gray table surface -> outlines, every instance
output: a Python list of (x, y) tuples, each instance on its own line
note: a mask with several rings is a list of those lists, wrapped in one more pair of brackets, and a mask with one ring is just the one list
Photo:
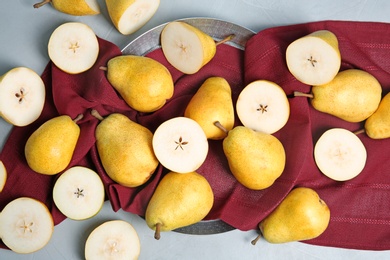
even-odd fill
[[(2, 1), (0, 11), (0, 75), (17, 66), (27, 66), (40, 74), (48, 63), (47, 44), (50, 34), (56, 27), (65, 22), (76, 21), (88, 24), (98, 36), (114, 43), (122, 48), (138, 36), (157, 25), (180, 18), (197, 17), (209, 17), (229, 21), (248, 28), (256, 32), (269, 27), (332, 19), (337, 20), (370, 21), (390, 22), (390, 1), (384, 0), (369, 1), (365, 0), (341, 0), (337, 1), (325, 0), (321, 1), (305, 0), (294, 1), (260, 0), (162, 0), (157, 13), (143, 28), (129, 36), (122, 35), (112, 26), (103, 0), (99, 0), (102, 11), (101, 16), (77, 17), (60, 13), (48, 5), (36, 10), (32, 6), (37, 0)], [(113, 212), (107, 201), (100, 213), (91, 219), (80, 221), (66, 220), (55, 227), (53, 236), (48, 245), (36, 253), (23, 255), (0, 249), (0, 259), (57, 259), (83, 259), (84, 244), (89, 231), (98, 224), (110, 219), (123, 219), (133, 224), (139, 235), (142, 247), (140, 259), (335, 259), (390, 259), (390, 251), (365, 251), (316, 246), (298, 242), (276, 245), (270, 244), (262, 240), (254, 247), (250, 242), (257, 234), (256, 230), (244, 232), (237, 230), (211, 235), (189, 235), (172, 232), (164, 233), (158, 242), (153, 237), (153, 233), (141, 218), (123, 211)], [(2, 148), (12, 126), (0, 118), (0, 147)]]

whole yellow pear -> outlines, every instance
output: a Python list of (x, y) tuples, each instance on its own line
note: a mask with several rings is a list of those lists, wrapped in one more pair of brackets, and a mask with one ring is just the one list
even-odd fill
[(72, 15), (78, 16), (91, 15), (95, 15), (100, 13), (100, 7), (96, 0), (44, 0), (40, 2), (35, 4), (34, 3), (34, 8), (39, 8), (44, 5), (50, 3), (51, 3), (54, 8), (60, 12)]
[(71, 160), (79, 138), (80, 133), (80, 129), (76, 122), (81, 118), (79, 117), (73, 120), (67, 115), (60, 115), (62, 116), (55, 117), (42, 124), (38, 129), (34, 131), (28, 139), (25, 145), (25, 157), (30, 168), (36, 172), (48, 175), (54, 175), (64, 170), (69, 164)]
[(157, 61), (148, 57), (131, 55), (123, 55), (110, 59), (107, 65), (107, 78), (111, 85), (115, 88), (130, 107), (140, 112), (152, 112), (157, 110), (163, 106), (166, 102), (166, 100), (172, 97), (174, 90), (174, 85), (172, 77), (169, 71), (164, 65)]
[(160, 238), (160, 231), (169, 231), (196, 223), (202, 220), (208, 214), (212, 207), (214, 202), (214, 195), (211, 186), (205, 177), (196, 172), (190, 172), (185, 174), (173, 172), (168, 172), (162, 179), (158, 185), (148, 204), (145, 215), (146, 223), (151, 229), (156, 231), (155, 236), (156, 240)]
[(151, 177), (158, 165), (158, 161), (154, 154), (152, 146), (152, 139), (153, 135), (151, 131), (145, 127), (131, 120), (125, 115), (117, 113), (113, 113), (102, 120), (97, 127), (95, 133), (97, 150), (102, 164), (108, 176), (116, 182), (124, 186), (131, 187), (136, 187), (142, 185)]
[[(298, 187), (293, 189), (273, 211), (264, 219), (260, 222), (259, 227), (263, 237), (270, 243), (282, 243), (312, 239), (317, 237), (323, 233), (328, 226), (330, 219), (330, 210), (326, 203), (321, 199), (315, 190), (305, 187)], [(257, 239), (252, 242), (254, 245)]]
[(193, 119), (201, 126), (205, 133), (207, 138), (215, 140), (226, 138), (226, 132), (217, 127), (214, 123), (217, 121), (228, 131), (232, 129), (234, 125), (234, 110), (230, 86), (226, 79), (219, 77), (211, 77), (206, 79), (192, 98), (188, 104), (185, 110), (184, 116)]
[(374, 113), (377, 109), (381, 100), (382, 88), (380, 84), (376, 78), (367, 72), (357, 69), (350, 69), (339, 72), (331, 82), (321, 85), (313, 85), (312, 90), (313, 98), (311, 99), (311, 103), (314, 108), (319, 111), (330, 114), (349, 122), (360, 122), (366, 119)]
[(377, 110), (366, 120), (365, 125), (365, 131), (368, 136), (373, 139), (380, 139), (389, 138), (390, 136), (390, 93), (387, 93), (382, 99)]
[(243, 126), (237, 126), (228, 132), (228, 136), (223, 141), (223, 150), (228, 162), (230, 170), (239, 183), (250, 189), (259, 190), (270, 187), (274, 182), (280, 176), (284, 170), (286, 159), (285, 151), (282, 143), (273, 135), (262, 132), (258, 132)]

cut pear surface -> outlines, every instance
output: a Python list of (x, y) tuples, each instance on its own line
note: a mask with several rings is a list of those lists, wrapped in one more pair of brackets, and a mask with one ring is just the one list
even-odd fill
[(237, 114), (242, 124), (247, 127), (253, 130), (271, 134), (281, 129), (288, 121), (290, 110), (288, 99), (283, 89), (278, 85), (272, 82), (265, 80), (257, 80), (247, 85), (241, 92), (237, 100), (236, 107)]
[(62, 70), (70, 74), (76, 74), (81, 73), (91, 68), (96, 62), (99, 52), (99, 44), (96, 36), (93, 30), (88, 25), (78, 22), (69, 22), (61, 25), (54, 30), (50, 37), (48, 45), (48, 53), (50, 58), (55, 65)]
[(3, 242), (8, 248), (17, 253), (28, 254), (39, 250), (45, 246), (50, 241), (54, 228), (54, 223), (51, 215), (47, 207), (41, 202), (35, 199), (26, 197), (21, 197), (8, 203), (0, 214), (0, 236)]
[(93, 230), (88, 237), (85, 246), (85, 258), (88, 260), (100, 259), (127, 260), (138, 259), (140, 252), (140, 241), (137, 232), (131, 224), (122, 220), (111, 220), (100, 225)]
[(11, 69), (0, 78), (0, 115), (8, 122), (16, 126), (25, 126), (30, 124), (36, 120), (40, 116), (44, 106), (46, 92), (44, 83), (39, 75), (34, 71), (25, 67), (19, 67)]
[(294, 77), (303, 83), (310, 85), (321, 85), (330, 82), (336, 75), (340, 69), (341, 63), (341, 57), (338, 45), (337, 37), (331, 32), (327, 30), (320, 30), (298, 39), (291, 43), (286, 50), (286, 61), (289, 70)]
[(366, 163), (367, 155), (366, 148), (360, 139), (352, 132), (348, 130), (340, 128), (332, 128), (323, 133), (315, 145), (314, 154), (315, 162), (322, 173), (332, 179), (338, 181), (344, 181), (349, 180), (359, 175), (364, 168)]
[(59, 176), (55, 184), (53, 190), (53, 199), (58, 209), (66, 216), (71, 219), (77, 220), (81, 220), (89, 218), (97, 214), (103, 206), (105, 195), (103, 183), (98, 174), (92, 170), (88, 168), (80, 166), (76, 166), (69, 169)]
[(0, 162), (0, 192), (2, 191), (5, 185), (7, 178), (7, 171), (3, 162), (1, 160)]
[(192, 119), (184, 117), (176, 117), (166, 121), (159, 126), (156, 130), (153, 137), (152, 143), (155, 154), (160, 163), (169, 170), (180, 173), (188, 173), (197, 170), (203, 163), (206, 158), (208, 151), (208, 143), (207, 138), (203, 130), (197, 122)]
[(121, 34), (127, 35), (131, 34), (138, 30), (148, 22), (153, 16), (156, 12), (160, 4), (160, 0), (106, 0), (107, 9), (110, 17), (114, 25)]
[(171, 65), (180, 71), (186, 74), (193, 74), (200, 70), (201, 68), (213, 58), (216, 52), (216, 44), (212, 37), (195, 27), (184, 22), (177, 21), (166, 24), (161, 34), (161, 44), (163, 52), (166, 58)]

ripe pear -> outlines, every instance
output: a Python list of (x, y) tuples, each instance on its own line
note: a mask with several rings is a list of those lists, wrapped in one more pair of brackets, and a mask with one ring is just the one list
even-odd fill
[[(269, 243), (282, 243), (307, 240), (315, 238), (322, 234), (328, 226), (330, 219), (330, 210), (326, 203), (319, 196), (315, 190), (305, 187), (297, 187), (292, 190), (275, 209), (275, 210), (259, 223), (259, 227), (262, 235)], [(251, 242), (255, 244), (260, 237), (260, 236)]]
[(286, 62), (289, 70), (295, 78), (305, 84), (312, 85), (320, 85), (328, 83), (336, 76), (340, 69), (341, 63), (341, 56), (339, 48), (337, 36), (332, 32), (328, 30), (319, 30), (313, 32), (294, 41), (289, 45), (286, 51)]
[(192, 172), (184, 174), (173, 172), (169, 172), (162, 178), (150, 200), (145, 213), (145, 219), (148, 226), (155, 231), (155, 238), (160, 239), (160, 231), (169, 231), (196, 223), (202, 220), (210, 211), (213, 205), (214, 199), (214, 195), (211, 186), (205, 177), (196, 172)]
[(150, 20), (156, 12), (160, 4), (160, 0), (106, 0), (107, 10), (112, 22), (119, 32), (125, 35), (128, 35), (138, 30)]
[(67, 115), (60, 115), (62, 116), (55, 117), (42, 124), (38, 129), (34, 131), (28, 139), (25, 146), (25, 157), (30, 168), (36, 172), (48, 175), (54, 175), (64, 170), (69, 164), (71, 160), (79, 138), (80, 133), (80, 129), (77, 123), (82, 117), (80, 114), (74, 121)]
[(365, 125), (365, 131), (368, 136), (373, 139), (380, 139), (389, 138), (390, 136), (390, 93), (387, 93), (382, 99), (377, 110), (366, 120)]
[(188, 104), (185, 110), (184, 116), (195, 120), (201, 127), (205, 133), (208, 139), (218, 140), (226, 137), (226, 132), (215, 126), (214, 122), (219, 121), (228, 131), (232, 129), (234, 125), (234, 110), (230, 85), (223, 77), (210, 77), (205, 81), (194, 95)]
[[(349, 122), (359, 122), (363, 121), (373, 114), (377, 109), (381, 100), (382, 88), (377, 79), (369, 73), (359, 69), (348, 69), (338, 73), (332, 81), (326, 84), (320, 85), (312, 85), (312, 94), (306, 95), (311, 99), (311, 103), (314, 108), (319, 111), (330, 114)], [(296, 97), (302, 94), (298, 92), (295, 92)]]
[(97, 0), (44, 0), (40, 2), (35, 4), (34, 3), (34, 8), (39, 8), (44, 5), (50, 3), (57, 10), (63, 13), (78, 16), (91, 15), (95, 15), (100, 13), (100, 7)]
[(172, 97), (174, 90), (174, 85), (172, 77), (169, 71), (164, 65), (157, 61), (148, 57), (131, 55), (122, 55), (111, 59), (110, 59), (107, 65), (107, 78), (111, 85), (115, 88), (130, 107), (140, 112), (154, 112), (163, 106), (166, 102), (166, 100)]
[(237, 126), (228, 132), (228, 136), (223, 141), (223, 150), (228, 162), (230, 170), (237, 180), (239, 182), (246, 187), (253, 190), (261, 190), (270, 187), (274, 182), (281, 175), (284, 170), (286, 160), (286, 156), (283, 144), (273, 135), (262, 132), (258, 132), (243, 126)]
[(102, 121), (98, 125), (95, 132), (97, 149), (102, 164), (107, 174), (111, 179), (120, 184), (127, 187), (136, 187), (142, 185), (151, 177), (158, 165), (158, 161), (153, 151), (152, 144), (153, 133), (145, 127), (131, 120), (126, 116), (122, 114), (116, 113), (111, 114), (105, 118), (100, 117), (97, 111), (93, 110), (93, 114)]

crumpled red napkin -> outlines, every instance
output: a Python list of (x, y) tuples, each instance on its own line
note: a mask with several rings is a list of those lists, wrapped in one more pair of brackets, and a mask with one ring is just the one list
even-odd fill
[[(297, 38), (319, 29), (329, 29), (338, 35), (343, 62), (342, 68), (359, 68), (369, 71), (382, 83), (384, 93), (388, 93), (390, 80), (388, 73), (390, 69), (386, 64), (390, 57), (390, 35), (386, 34), (390, 29), (390, 24), (358, 22), (326, 21), (267, 29), (258, 33), (248, 41), (245, 52), (226, 45), (219, 45), (214, 59), (195, 75), (184, 75), (168, 64), (160, 49), (147, 55), (166, 65), (171, 72), (175, 82), (175, 94), (162, 109), (150, 114), (139, 113), (129, 108), (108, 82), (103, 71), (98, 68), (105, 65), (110, 58), (122, 54), (116, 45), (99, 38), (100, 55), (93, 68), (79, 75), (70, 75), (63, 72), (50, 62), (42, 75), (47, 88), (47, 100), (41, 117), (33, 124), (24, 128), (14, 127), (0, 155), (9, 172), (8, 182), (0, 196), (0, 210), (12, 199), (22, 196), (29, 196), (43, 201), (50, 209), (56, 225), (66, 218), (55, 206), (51, 197), (52, 188), (57, 176), (45, 176), (32, 172), (26, 164), (24, 156), (24, 144), (31, 133), (46, 120), (61, 114), (69, 114), (72, 118), (83, 112), (84, 118), (80, 121), (81, 135), (73, 158), (69, 167), (81, 164), (97, 171), (105, 184), (107, 197), (115, 211), (120, 209), (143, 216), (148, 202), (158, 182), (167, 171), (160, 165), (151, 179), (143, 186), (136, 188), (126, 188), (111, 181), (101, 166), (95, 145), (94, 130), (99, 121), (89, 114), (91, 109), (96, 109), (104, 116), (114, 112), (122, 113), (153, 131), (164, 121), (175, 116), (182, 116), (189, 100), (206, 78), (213, 76), (222, 76), (230, 83), (234, 102), (244, 85), (258, 79), (266, 79), (276, 82), (289, 94), (296, 90), (310, 92), (310, 87), (295, 80), (286, 67), (284, 53), (288, 44)], [(332, 127), (343, 127), (353, 131), (361, 128), (362, 124), (347, 122), (313, 110), (306, 98), (290, 98), (291, 114), (287, 125), (275, 134), (285, 146), (287, 159), (285, 171), (272, 187), (262, 191), (253, 191), (245, 188), (237, 182), (231, 174), (223, 154), (221, 141), (211, 141), (208, 157), (198, 171), (209, 180), (215, 195), (215, 204), (207, 219), (220, 219), (241, 230), (257, 229), (257, 224), (274, 209), (294, 186), (313, 187), (328, 204), (331, 210), (331, 223), (323, 235), (305, 243), (337, 247), (378, 250), (390, 249), (390, 182), (387, 152), (390, 140), (372, 140), (363, 134), (359, 136), (367, 148), (368, 156), (366, 169), (355, 179), (345, 182), (335, 182), (322, 175), (318, 170), (313, 160), (313, 145), (322, 132)], [(236, 125), (241, 124), (237, 118)]]

